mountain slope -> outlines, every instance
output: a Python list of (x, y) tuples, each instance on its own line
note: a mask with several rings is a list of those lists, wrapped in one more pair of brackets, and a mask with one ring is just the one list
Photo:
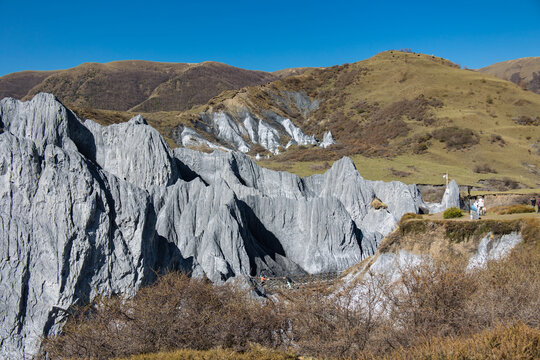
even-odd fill
[[(266, 76), (248, 71), (250, 81), (258, 81), (260, 85), (224, 91), (210, 99), (204, 106), (196, 104), (229, 87), (240, 86), (243, 71), (217, 63), (189, 64), (172, 64), (141, 62), (129, 62), (81, 65), (93, 68), (107, 68), (96, 73), (96, 79), (82, 81), (91, 71), (85, 70), (81, 76), (74, 76), (80, 83), (58, 86), (74, 104), (67, 101), (79, 116), (93, 119), (105, 125), (125, 121), (141, 112), (149, 123), (161, 132), (171, 146), (185, 146), (200, 149), (225, 148), (243, 151), (259, 159), (259, 164), (276, 169), (286, 169), (303, 176), (323, 172), (335, 160), (345, 155), (351, 156), (366, 178), (392, 180), (398, 178), (410, 183), (442, 183), (442, 173), (447, 172), (462, 184), (487, 185), (492, 189), (514, 187), (540, 187), (538, 176), (540, 172), (540, 96), (509, 82), (477, 71), (464, 70), (444, 59), (433, 56), (395, 51), (387, 51), (360, 62), (327, 68), (287, 69), (276, 74), (285, 77), (268, 83)], [(96, 97), (111, 108), (130, 110), (126, 111), (96, 109)], [(123, 77), (134, 80), (138, 75), (142, 80), (133, 81), (139, 86), (126, 86)], [(46, 79), (42, 84), (57, 81), (64, 75), (59, 73)], [(156, 82), (152, 74), (166, 78)], [(83, 96), (86, 91), (97, 95), (93, 97)], [(181, 111), (163, 110), (175, 108), (190, 109)]]
[(213, 62), (205, 62), (198, 64), (176, 63), (163, 63), (133, 60), (107, 63), (86, 63), (71, 69), (48, 72), (25, 72), (10, 74), (0, 78), (0, 93), (2, 98), (7, 96), (22, 99), (29, 99), (39, 92), (53, 93), (64, 103), (77, 107), (125, 111), (133, 108), (137, 111), (185, 110), (196, 104), (203, 104), (224, 90), (239, 88), (250, 85), (262, 84), (280, 78), (270, 73), (240, 69), (224, 64)]
[(526, 57), (528, 58), (523, 58), (496, 63), (478, 70), (478, 71), (493, 75), (499, 78), (510, 81), (540, 95), (540, 57)]
[[(448, 171), (462, 183), (474, 184), (480, 180), (493, 178), (498, 182), (507, 176), (532, 187), (540, 186), (538, 179), (540, 147), (540, 97), (509, 82), (473, 71), (463, 70), (446, 60), (432, 56), (394, 51), (387, 51), (364, 61), (321, 69), (314, 69), (264, 85), (225, 92), (212, 99), (207, 105), (195, 108), (175, 117), (182, 125), (173, 137), (179, 145), (184, 141), (180, 134), (188, 123), (205, 137), (234, 148), (260, 152), (265, 148), (275, 154), (278, 147), (282, 154), (260, 162), (265, 166), (288, 169), (304, 175), (323, 170), (325, 161), (331, 161), (345, 155), (352, 156), (358, 166), (374, 168), (377, 173), (367, 173), (368, 177), (389, 179), (399, 177), (411, 182), (441, 183), (441, 174)], [(298, 130), (290, 131), (284, 123), (287, 119), (302, 132), (302, 144), (285, 149)], [(338, 144), (326, 148), (315, 147), (329, 131)], [(252, 136), (245, 122), (258, 124), (259, 136)], [(222, 127), (224, 115), (232, 130), (225, 132)]]
[(31, 89), (39, 84), (48, 77), (57, 73), (57, 71), (24, 71), (10, 74), (0, 77), (0, 99), (6, 97), (13, 97), (21, 100)]

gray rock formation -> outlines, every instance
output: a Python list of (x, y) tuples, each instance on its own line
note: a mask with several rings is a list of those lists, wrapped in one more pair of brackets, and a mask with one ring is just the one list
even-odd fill
[(436, 213), (441, 212), (451, 207), (455, 207), (460, 208), (460, 192), (459, 187), (456, 181), (452, 179), (449, 183), (443, 195), (443, 197), (440, 203), (426, 203), (426, 206), (430, 213)]
[[(396, 182), (388, 183), (368, 181), (361, 177), (351, 160), (346, 158), (336, 162), (326, 174), (302, 178), (295, 175), (261, 168), (242, 153), (215, 151), (212, 155), (181, 148), (171, 150), (161, 136), (139, 116), (126, 123), (104, 127), (88, 120), (83, 123), (51, 95), (38, 93), (29, 103), (6, 98), (0, 101), (0, 127), (5, 130), (0, 135), (0, 254), (0, 358), (19, 359), (38, 350), (40, 337), (60, 331), (66, 311), (76, 302), (86, 302), (99, 293), (134, 293), (140, 286), (154, 280), (156, 270), (179, 269), (220, 282), (236, 277), (248, 281), (257, 274), (282, 275), (340, 271), (373, 254), (382, 238), (393, 229), (401, 216), (407, 212), (418, 212), (424, 204), (415, 186)], [(214, 119), (216, 130), (228, 136), (241, 147), (244, 133), (223, 115)], [(374, 209), (370, 205), (375, 196), (385, 202), (388, 209)]]
[[(258, 108), (249, 102), (237, 101), (232, 101), (216, 109), (210, 109), (199, 115), (201, 121), (197, 129), (187, 129), (180, 125), (173, 131), (176, 143), (185, 147), (196, 147), (204, 144), (212, 148), (217, 148), (219, 143), (224, 146), (244, 153), (249, 152), (253, 144), (258, 144), (275, 155), (293, 145), (319, 145), (325, 148), (335, 143), (331, 133), (324, 133), (322, 141), (318, 141), (314, 135), (308, 135), (288, 117), (284, 114), (291, 113), (307, 120), (310, 113), (319, 108), (319, 100), (310, 98), (303, 92), (278, 91), (268, 94), (277, 111), (283, 111), (280, 116), (272, 110)], [(213, 138), (214, 143), (208, 143), (205, 137)], [(302, 120), (295, 118), (297, 122)]]
[(320, 147), (326, 148), (334, 144), (336, 144), (336, 142), (333, 137), (331, 131), (330, 131), (323, 133), (323, 139), (319, 146)]

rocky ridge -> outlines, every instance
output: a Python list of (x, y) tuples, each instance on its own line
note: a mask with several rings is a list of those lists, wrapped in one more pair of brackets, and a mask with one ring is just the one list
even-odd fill
[[(160, 134), (138, 116), (125, 123), (104, 127), (90, 120), (82, 121), (50, 94), (40, 93), (27, 103), (8, 98), (0, 101), (0, 220), (0, 319), (0, 356), (14, 360), (38, 351), (41, 337), (60, 331), (66, 313), (75, 303), (83, 303), (100, 293), (133, 294), (139, 287), (154, 280), (156, 271), (183, 270), (219, 283), (234, 278), (249, 282), (252, 276), (310, 274), (341, 271), (375, 252), (381, 239), (393, 230), (403, 214), (427, 209), (416, 186), (395, 182), (370, 181), (363, 179), (350, 159), (344, 158), (334, 164), (325, 174), (302, 178), (295, 175), (261, 168), (242, 153), (217, 151), (207, 154), (183, 148), (171, 150)], [(376, 197), (388, 206), (377, 210), (370, 205)]]
[[(198, 129), (191, 128), (181, 124), (175, 129), (173, 137), (178, 145), (195, 147), (203, 145), (212, 148), (222, 147), (247, 153), (257, 144), (272, 154), (276, 155), (284, 151), (293, 145), (316, 145), (326, 148), (336, 143), (330, 131), (324, 132), (321, 140), (312, 135), (308, 135), (287, 116), (289, 112), (305, 119), (309, 118), (309, 114), (319, 107), (319, 100), (312, 99), (303, 92), (281, 91), (276, 90), (270, 100), (272, 105), (262, 110), (243, 97), (241, 93), (230, 100), (225, 101), (225, 105), (216, 108), (210, 107), (196, 116)], [(213, 137), (214, 142), (208, 141), (203, 134)], [(273, 107), (279, 114), (267, 108)]]

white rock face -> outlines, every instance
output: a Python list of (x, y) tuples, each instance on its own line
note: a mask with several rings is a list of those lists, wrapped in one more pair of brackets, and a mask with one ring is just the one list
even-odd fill
[[(9, 98), (0, 101), (0, 124), (5, 130), (0, 136), (0, 324), (0, 358), (21, 359), (23, 353), (32, 354), (38, 350), (40, 337), (60, 332), (64, 312), (77, 302), (87, 302), (97, 294), (123, 293), (132, 294), (141, 286), (154, 280), (156, 270), (181, 269), (219, 283), (235, 277), (249, 283), (250, 277), (264, 272), (269, 275), (286, 275), (340, 271), (374, 253), (381, 238), (394, 227), (397, 220), (405, 212), (417, 212), (423, 202), (415, 186), (364, 180), (348, 157), (336, 162), (326, 174), (302, 178), (295, 175), (261, 168), (242, 153), (217, 151), (207, 154), (183, 148), (171, 150), (161, 136), (139, 116), (128, 122), (104, 127), (90, 121), (82, 122), (51, 95), (40, 94), (26, 104)], [(217, 131), (242, 145), (238, 137), (243, 134), (224, 115), (216, 118)], [(388, 204), (388, 209), (375, 210), (369, 205), (375, 196)], [(261, 137), (259, 121), (256, 135)]]
[(317, 141), (313, 135), (311, 136), (306, 135), (302, 130), (294, 125), (290, 119), (277, 118), (278, 120), (292, 140), (294, 140), (296, 144), (301, 145), (313, 145), (317, 144)]
[(243, 133), (245, 130), (241, 127), (227, 114), (223, 112), (212, 113), (212, 118), (214, 126), (215, 133), (218, 138), (223, 140), (232, 144), (240, 151), (245, 153), (249, 151), (250, 147), (246, 142), (243, 137)]
[(247, 132), (252, 143), (259, 144), (271, 152), (275, 154), (279, 154), (280, 140), (280, 136), (279, 132), (267, 123), (261, 120), (256, 121), (249, 113), (244, 120), (243, 124)]
[(448, 186), (445, 190), (441, 203), (426, 203), (427, 208), (428, 208), (430, 213), (436, 213), (441, 212), (451, 207), (455, 207), (460, 208), (460, 200), (459, 193), (460, 195), (459, 187), (456, 181), (454, 180), (449, 182)]
[(207, 146), (211, 148), (217, 148), (216, 145), (207, 140), (194, 130), (185, 126), (180, 134), (181, 145), (185, 147), (190, 146)]
[(488, 261), (501, 259), (508, 255), (513, 248), (522, 241), (522, 236), (517, 233), (512, 233), (496, 237), (489, 233), (481, 241), (478, 247), (476, 254), (469, 259), (467, 269), (470, 270), (487, 267)]
[(321, 147), (326, 148), (334, 144), (336, 144), (335, 140), (333, 138), (331, 131), (330, 131), (323, 133), (323, 141), (318, 145)]

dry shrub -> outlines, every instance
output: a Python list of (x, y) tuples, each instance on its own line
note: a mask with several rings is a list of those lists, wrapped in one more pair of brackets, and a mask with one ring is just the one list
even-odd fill
[(325, 162), (321, 164), (321, 163), (314, 164), (309, 167), (310, 170), (315, 171), (323, 171), (329, 169), (331, 166), (328, 161)]
[(289, 330), (287, 334), (299, 354), (311, 356), (318, 358), (348, 359), (360, 356), (377, 337), (377, 332), (381, 327), (382, 314), (384, 310), (380, 305), (387, 287), (386, 278), (377, 278), (373, 281), (364, 281), (358, 285), (364, 289), (360, 295), (352, 288), (343, 289), (331, 295), (309, 286), (296, 292), (282, 295), (287, 300), (283, 303), (283, 310), (289, 320)]
[(136, 296), (131, 299), (123, 299), (119, 297), (100, 297), (88, 306), (77, 310), (64, 327), (62, 335), (45, 339), (43, 349), (53, 358), (105, 358), (178, 349), (188, 349), (205, 350), (217, 347), (231, 348), (237, 350), (248, 349), (251, 342), (270, 347), (278, 347), (281, 342), (279, 329), (283, 326), (269, 302), (264, 303), (248, 297), (246, 292), (234, 286), (216, 286), (206, 281), (197, 279), (189, 279), (186, 275), (171, 273), (160, 278), (156, 284), (140, 289)]
[(405, 213), (401, 218), (399, 223), (400, 225), (406, 221), (412, 219), (422, 219), (423, 217), (422, 215), (414, 213)]
[(486, 163), (487, 164), (480, 165), (476, 165), (473, 170), (476, 173), (495, 173), (496, 175), (497, 171), (496, 170), (492, 168)]
[(534, 207), (530, 206), (531, 205), (517, 204), (513, 204), (515, 205), (498, 206), (496, 207), (490, 208), (489, 212), (492, 213), (500, 215), (512, 214), (525, 213), (534, 213), (535, 211)]
[(439, 108), (443, 106), (442, 101), (432, 98), (425, 98), (423, 94), (422, 94), (415, 98), (410, 100), (405, 99), (394, 103), (381, 110), (377, 111), (373, 116), (373, 120), (378, 120), (390, 118), (399, 118), (402, 116), (406, 116), (412, 120), (423, 121), (430, 117), (430, 108)]
[(481, 329), (490, 328), (500, 324), (509, 324), (520, 321), (536, 328), (540, 328), (540, 277), (540, 256), (539, 237), (521, 245), (505, 260), (489, 262), (485, 270), (475, 272), (478, 288), (471, 298), (468, 306), (476, 315), (477, 326)]
[(492, 189), (499, 191), (513, 190), (514, 189), (523, 188), (524, 186), (515, 180), (507, 177), (501, 179), (482, 179), (477, 182), (483, 186), (487, 189), (485, 190)]
[(394, 169), (393, 167), (388, 168), (388, 169), (392, 175), (392, 176), (399, 177), (406, 177), (411, 175), (412, 174), (411, 172)]
[(501, 135), (496, 134), (492, 134), (490, 138), (490, 143), (495, 144), (493, 143), (498, 143), (500, 147), (501, 146), (504, 146), (506, 143), (504, 139), (503, 139)]
[(390, 292), (388, 298), (390, 311), (388, 328), (385, 341), (392, 347), (408, 346), (416, 344), (432, 336), (443, 336), (456, 335), (470, 331), (474, 323), (474, 315), (467, 308), (468, 301), (476, 289), (477, 285), (473, 276), (457, 265), (436, 265), (428, 263), (402, 269), (401, 278), (394, 286), (394, 290)]
[(440, 141), (445, 143), (446, 148), (450, 150), (457, 150), (466, 148), (470, 147), (479, 143), (479, 136), (473, 130), (466, 128), (460, 128), (456, 126), (446, 127), (438, 129), (433, 131), (432, 136)]
[(519, 125), (530, 126), (540, 126), (540, 117), (533, 117), (535, 118), (525, 115), (521, 115), (523, 116), (516, 117), (512, 119), (515, 123)]
[(443, 196), (445, 191), (445, 187), (443, 186), (435, 186), (430, 185), (426, 186), (419, 186), (419, 189), (421, 193), (423, 199), (428, 202), (440, 202)]
[[(495, 234), (503, 234), (521, 229), (524, 240), (506, 259), (489, 262), (484, 269), (466, 270), (464, 263), (456, 261), (425, 262), (399, 270), (400, 279), (391, 284), (386, 277), (369, 273), (350, 287), (330, 290), (324, 284), (313, 283), (293, 290), (283, 290), (265, 301), (251, 299), (235, 286), (214, 286), (202, 280), (188, 279), (185, 275), (171, 274), (164, 276), (153, 286), (141, 289), (135, 297), (127, 300), (117, 297), (99, 298), (89, 306), (78, 310), (66, 324), (63, 335), (46, 339), (43, 347), (52, 358), (105, 358), (180, 349), (206, 350), (220, 348), (207, 353), (189, 351), (179, 352), (179, 358), (199, 358), (250, 359), (234, 351), (252, 352), (254, 343), (269, 349), (284, 350), (321, 358), (370, 358), (385, 357), (390, 359), (429, 358), (429, 354), (465, 354), (469, 357), (454, 358), (505, 358), (532, 358), (538, 354), (540, 319), (540, 223), (537, 218), (520, 221), (502, 222), (444, 222), (456, 225), (447, 230), (453, 233), (464, 228), (460, 236), (482, 234), (488, 229)], [(426, 221), (411, 219), (400, 223), (425, 226)], [(268, 359), (293, 358), (280, 354)], [(453, 347), (457, 353), (449, 353)]]
[(438, 359), (453, 360), (476, 359), (536, 359), (540, 358), (540, 331), (523, 324), (517, 324), (510, 326), (499, 326), (492, 330), (488, 330), (472, 336), (464, 336), (456, 338), (434, 338), (423, 344), (410, 348), (403, 348), (398, 350), (387, 356), (381, 357), (387, 360), (399, 360)]
[(378, 198), (374, 198), (371, 203), (371, 207), (377, 210), (382, 209), (387, 209), (388, 206), (379, 199)]
[(212, 359), (219, 360), (297, 360), (301, 359), (297, 355), (260, 347), (258, 345), (245, 352), (239, 352), (228, 349), (214, 349), (205, 351), (188, 349), (167, 352), (163, 352), (155, 354), (148, 354), (132, 356), (122, 360), (208, 360)]

